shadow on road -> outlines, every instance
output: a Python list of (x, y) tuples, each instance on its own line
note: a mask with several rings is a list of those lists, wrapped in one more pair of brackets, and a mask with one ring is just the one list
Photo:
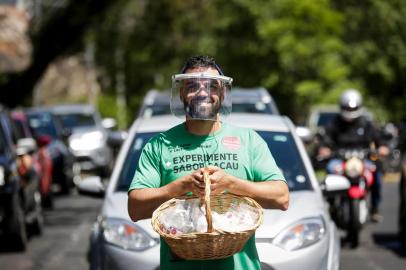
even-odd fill
[(395, 233), (374, 233), (372, 236), (374, 243), (379, 246), (389, 250), (395, 253), (396, 254), (400, 257), (406, 258), (406, 247), (402, 247), (397, 234)]

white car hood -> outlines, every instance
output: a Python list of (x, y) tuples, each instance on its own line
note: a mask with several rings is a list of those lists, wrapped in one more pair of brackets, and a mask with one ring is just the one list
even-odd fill
[[(297, 192), (290, 192), (290, 198), (289, 209), (286, 211), (271, 209), (264, 209), (264, 223), (256, 230), (256, 238), (273, 238), (282, 230), (288, 226), (304, 218), (313, 217), (322, 215), (324, 216), (325, 211), (321, 197), (317, 195), (314, 191), (299, 191)], [(107, 195), (102, 208), (102, 215), (105, 217), (112, 217), (124, 219), (130, 221), (127, 208), (127, 193), (123, 192), (115, 192)], [(157, 233), (152, 228), (151, 219), (144, 219), (135, 223), (140, 226), (153, 237), (159, 237)]]

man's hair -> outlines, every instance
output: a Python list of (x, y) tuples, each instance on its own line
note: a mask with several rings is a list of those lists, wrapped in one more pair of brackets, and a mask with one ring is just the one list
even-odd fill
[(204, 55), (196, 55), (198, 56), (193, 56), (187, 59), (184, 66), (181, 71), (181, 73), (185, 73), (185, 71), (192, 68), (192, 69), (202, 67), (206, 68), (210, 67), (216, 69), (219, 73), (220, 75), (224, 75), (223, 71), (221, 69), (216, 63), (214, 58), (210, 56)]

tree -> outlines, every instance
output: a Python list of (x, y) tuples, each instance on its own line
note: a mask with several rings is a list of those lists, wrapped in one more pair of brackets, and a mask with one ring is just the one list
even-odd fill
[(117, 4), (125, 0), (116, 1), (102, 0), (70, 0), (65, 7), (57, 10), (46, 21), (37, 33), (32, 37), (33, 49), (32, 61), (29, 67), (21, 73), (15, 73), (3, 74), (0, 84), (0, 99), (2, 103), (8, 106), (13, 107), (20, 104), (26, 99), (31, 97), (32, 91), (35, 85), (49, 64), (57, 57), (69, 51), (78, 47), (88, 26), (91, 24), (93, 19), (107, 11), (113, 4)]

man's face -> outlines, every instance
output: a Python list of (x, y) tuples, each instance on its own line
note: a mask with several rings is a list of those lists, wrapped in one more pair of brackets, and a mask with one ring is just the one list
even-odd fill
[[(195, 78), (193, 79), (188, 79), (184, 80), (183, 85), (181, 91), (181, 97), (184, 103), (187, 114), (193, 118), (204, 119), (213, 119), (218, 113), (220, 109), (223, 92), (222, 88), (222, 84), (220, 80), (209, 79), (205, 78)], [(202, 72), (213, 75), (219, 75), (219, 73), (216, 69), (210, 68), (196, 68), (192, 69), (188, 69), (185, 73), (193, 73)]]

